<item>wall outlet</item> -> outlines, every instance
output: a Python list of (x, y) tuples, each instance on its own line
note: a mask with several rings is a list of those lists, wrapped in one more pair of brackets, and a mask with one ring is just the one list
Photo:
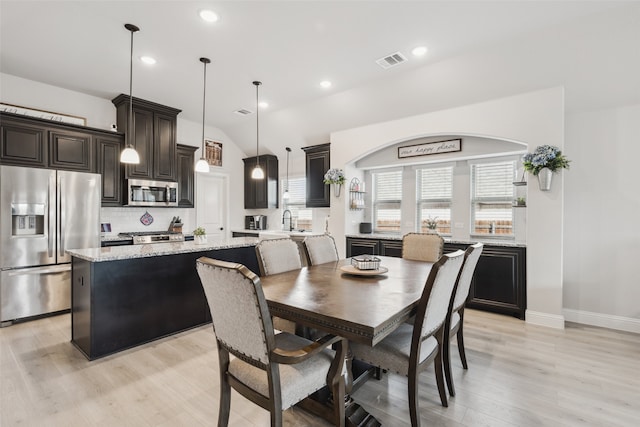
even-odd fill
[(454, 224), (454, 228), (459, 229), (465, 228), (464, 227), (464, 223), (462, 222), (457, 222)]

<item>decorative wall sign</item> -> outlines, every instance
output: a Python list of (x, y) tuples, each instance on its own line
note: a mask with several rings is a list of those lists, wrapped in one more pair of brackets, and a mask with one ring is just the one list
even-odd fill
[(222, 144), (223, 143), (205, 139), (205, 157), (210, 166), (222, 166)]
[(53, 121), (78, 125), (86, 126), (86, 119), (81, 117), (58, 113), (40, 110), (4, 103), (0, 103), (0, 111), (10, 113), (39, 118)]
[(438, 154), (461, 151), (461, 139), (453, 139), (451, 140), (439, 141), (413, 145), (398, 147), (398, 158), (403, 158), (436, 154)]

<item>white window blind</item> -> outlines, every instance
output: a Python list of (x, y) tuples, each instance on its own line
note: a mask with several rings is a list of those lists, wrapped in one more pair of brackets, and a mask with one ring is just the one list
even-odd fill
[(373, 189), (373, 206), (374, 228), (376, 232), (400, 232), (401, 216), (402, 182), (402, 170), (372, 173)]
[[(290, 197), (287, 199), (283, 199), (282, 205), (284, 210), (290, 210), (292, 215), (292, 223), (295, 229), (302, 230), (312, 230), (312, 208), (306, 208), (306, 178), (302, 177), (300, 178), (289, 178), (289, 193)], [(284, 194), (286, 187), (286, 182), (284, 179), (282, 182), (281, 194)]]
[(444, 167), (419, 169), (416, 171), (417, 187), (417, 200), (419, 231), (424, 232), (428, 231), (427, 223), (427, 219), (431, 218), (437, 220), (437, 231), (444, 234), (451, 234), (451, 212), (453, 177), (453, 166)]
[(513, 218), (512, 201), (514, 192), (513, 179), (515, 172), (515, 161), (502, 161), (504, 162), (473, 164), (472, 169), (472, 217), (474, 226), (472, 232), (476, 234), (488, 234), (513, 235)]

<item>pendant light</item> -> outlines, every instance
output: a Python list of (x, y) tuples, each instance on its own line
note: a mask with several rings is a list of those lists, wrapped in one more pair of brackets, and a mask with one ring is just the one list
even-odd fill
[(291, 148), (290, 147), (286, 147), (287, 155), (286, 174), (286, 184), (285, 191), (283, 195), (283, 199), (288, 199), (290, 198), (289, 187), (288, 168), (289, 170), (289, 153), (291, 152)]
[(206, 90), (206, 66), (211, 62), (209, 58), (201, 57), (200, 60), (204, 65), (204, 75), (203, 96), (203, 100), (202, 133), (202, 137), (201, 141), (202, 145), (201, 150), (201, 158), (197, 162), (195, 166), (195, 171), (202, 173), (209, 173), (209, 164), (205, 157), (205, 144), (204, 140), (205, 136), (205, 112)]
[(126, 148), (121, 153), (120, 159), (121, 163), (130, 164), (140, 164), (140, 157), (131, 142), (134, 133), (133, 124), (132, 95), (132, 85), (133, 53), (133, 36), (135, 32), (139, 31), (138, 27), (132, 24), (125, 24), (125, 28), (131, 33), (130, 52), (130, 77), (129, 104), (129, 118), (126, 135)]
[(260, 166), (259, 159), (259, 102), (258, 89), (262, 82), (258, 81), (254, 81), (253, 83), (256, 87), (256, 165), (252, 172), (251, 178), (256, 180), (263, 179), (265, 175), (263, 170)]

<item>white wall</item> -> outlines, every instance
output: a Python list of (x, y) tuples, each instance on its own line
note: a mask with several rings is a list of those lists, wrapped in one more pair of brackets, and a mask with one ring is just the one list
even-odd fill
[[(86, 126), (110, 130), (111, 124), (116, 123), (116, 109), (110, 100), (84, 94), (2, 73), (0, 73), (0, 100), (5, 103), (77, 116), (86, 118)], [(223, 160), (222, 167), (212, 167), (211, 172), (228, 174), (230, 179), (229, 214), (229, 225), (227, 229), (244, 228), (243, 169), (242, 158), (247, 157), (227, 135), (218, 128), (206, 126), (204, 136), (223, 143)], [(111, 222), (114, 234), (120, 231), (162, 230), (167, 229), (172, 216), (180, 215), (185, 220), (184, 231), (192, 231), (195, 226), (195, 209), (149, 209), (155, 220), (147, 229), (139, 221), (139, 217), (148, 209), (144, 208), (124, 208), (102, 208), (102, 222)], [(177, 128), (177, 143), (186, 145), (201, 146), (202, 124), (182, 119), (178, 115)], [(200, 156), (202, 150), (198, 149), (195, 153), (196, 161)]]
[[(562, 88), (553, 88), (511, 97), (410, 117), (403, 119), (337, 132), (331, 134), (331, 146), (332, 166), (345, 169), (348, 180), (355, 175), (361, 177), (361, 172), (352, 165), (364, 155), (400, 141), (435, 135), (466, 134), (522, 142), (532, 148), (546, 143), (564, 149), (564, 93)], [(533, 187), (534, 182), (530, 180), (528, 191), (527, 226), (527, 296), (528, 300), (527, 321), (560, 328), (564, 326), (564, 318), (562, 313), (563, 199), (563, 178), (560, 173), (555, 179), (554, 188), (549, 192), (543, 193)], [(344, 235), (357, 232), (357, 225), (362, 219), (362, 212), (349, 212), (346, 199), (342, 196), (340, 202), (332, 204), (330, 229), (336, 238), (342, 256), (345, 248)]]
[(640, 258), (640, 179), (638, 175), (638, 160), (640, 156), (640, 104), (602, 110), (568, 115), (566, 131), (566, 153), (572, 161), (569, 171), (565, 172), (566, 181), (565, 190), (565, 229), (564, 310), (567, 320), (640, 332), (640, 281), (636, 264)]

